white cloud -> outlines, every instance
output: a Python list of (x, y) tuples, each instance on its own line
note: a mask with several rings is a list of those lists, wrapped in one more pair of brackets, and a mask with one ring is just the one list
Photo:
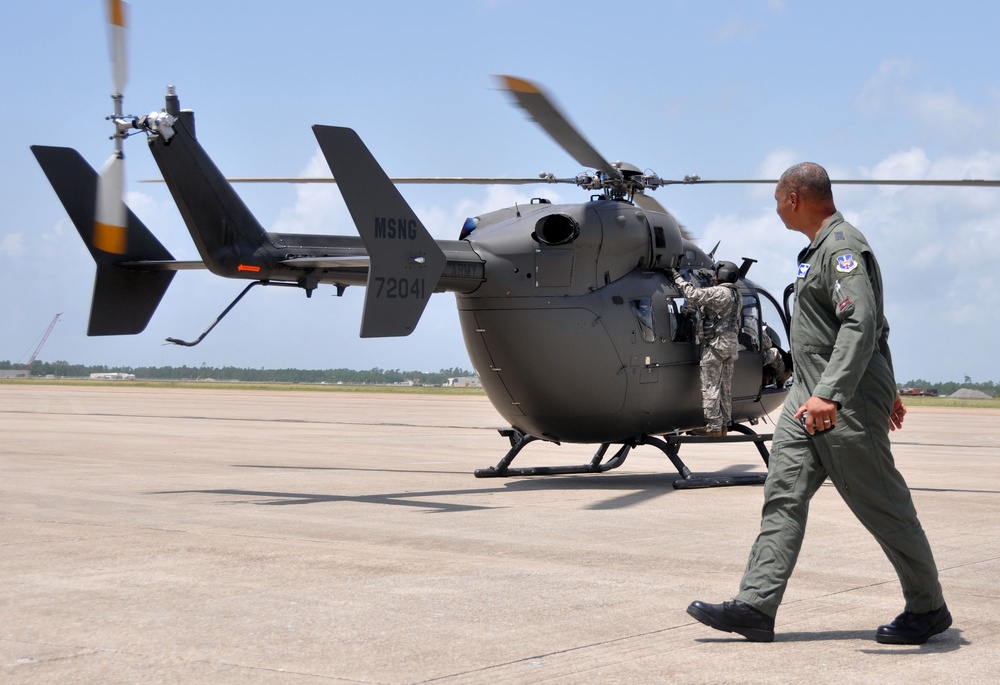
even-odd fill
[(909, 110), (915, 120), (926, 130), (943, 136), (964, 138), (981, 135), (991, 128), (996, 112), (990, 112), (962, 101), (951, 92), (940, 92), (924, 91), (903, 94), (904, 101), (900, 103)]
[(922, 149), (914, 147), (907, 151), (895, 153), (880, 161), (870, 170), (862, 167), (865, 176), (874, 179), (925, 179), (930, 168), (931, 164), (926, 154)]
[[(874, 74), (869, 78), (855, 98), (855, 109), (868, 119), (880, 118), (889, 121), (891, 128), (901, 129), (910, 124), (916, 125), (925, 137), (952, 144), (989, 145), (1000, 141), (1000, 108), (993, 88), (986, 92), (991, 96), (986, 104), (978, 104), (951, 91), (926, 87), (916, 90), (908, 85), (911, 76), (915, 78), (919, 75), (917, 67), (908, 60), (891, 59), (880, 63)], [(981, 96), (980, 92), (972, 92), (971, 97)]]
[(758, 22), (749, 21), (741, 17), (731, 17), (716, 29), (715, 34), (716, 39), (722, 42), (739, 41), (745, 41), (750, 39), (759, 32), (762, 25)]
[(873, 115), (881, 113), (895, 103), (901, 89), (899, 82), (910, 73), (912, 66), (910, 62), (905, 60), (891, 59), (881, 62), (875, 72), (866, 82), (855, 99), (855, 107), (864, 114)]
[[(334, 184), (317, 183), (296, 185), (296, 198), (293, 206), (282, 209), (270, 230), (277, 232), (322, 234), (323, 233), (349, 233), (353, 224), (338, 187)], [(307, 177), (327, 177), (331, 176), (329, 167), (321, 151), (317, 148), (300, 176)]]
[(11, 233), (4, 236), (0, 243), (0, 255), (11, 257), (17, 257), (21, 256), (25, 253), (24, 240), (24, 235), (21, 233)]

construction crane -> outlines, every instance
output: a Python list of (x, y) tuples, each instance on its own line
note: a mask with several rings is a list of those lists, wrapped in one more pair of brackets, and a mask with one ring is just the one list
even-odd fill
[(25, 369), (29, 369), (39, 354), (46, 341), (62, 314), (63, 313), (57, 313), (48, 326), (34, 350), (31, 356), (25, 365)]

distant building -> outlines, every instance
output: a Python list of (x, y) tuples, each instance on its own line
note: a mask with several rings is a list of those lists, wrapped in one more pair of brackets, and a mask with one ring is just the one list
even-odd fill
[(90, 379), (95, 380), (134, 380), (135, 376), (134, 374), (119, 372), (102, 372), (98, 373), (90, 373)]
[(937, 396), (939, 391), (935, 388), (928, 388), (924, 389), (918, 388), (904, 388), (898, 392), (900, 395), (917, 396)]
[(465, 377), (456, 377), (448, 378), (446, 382), (442, 384), (442, 387), (474, 387), (476, 388), (481, 387), (480, 379), (476, 376), (467, 376)]
[(0, 378), (26, 378), (30, 377), (30, 369), (11, 369), (9, 370), (0, 370)]

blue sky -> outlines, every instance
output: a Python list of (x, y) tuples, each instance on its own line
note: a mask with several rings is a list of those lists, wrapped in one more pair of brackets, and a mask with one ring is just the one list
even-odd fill
[[(995, 48), (1000, 4), (976, 2), (663, 1), (635, 4), (530, 0), (234, 3), (178, 0), (169, 3), (131, 2), (126, 112), (141, 114), (160, 109), (166, 84), (176, 85), (182, 106), (196, 110), (199, 138), (225, 174), (236, 176), (328, 174), (309, 126), (318, 123), (356, 128), (390, 175), (573, 175), (582, 169), (496, 89), (492, 74), (513, 74), (541, 83), (587, 139), (609, 160), (622, 159), (671, 179), (697, 173), (704, 178), (775, 177), (794, 161), (817, 161), (839, 178), (1000, 178), (1000, 59)], [(0, 289), (0, 359), (25, 360), (56, 312), (64, 312), (40, 358), (90, 364), (330, 368), (470, 369), (451, 295), (435, 295), (413, 336), (363, 342), (358, 336), (363, 289), (351, 288), (338, 300), (327, 285), (310, 299), (292, 289), (257, 289), (196, 349), (163, 345), (164, 337), (195, 338), (237, 294), (243, 284), (193, 272), (179, 272), (149, 327), (138, 337), (88, 338), (85, 334), (95, 267), (29, 150), (31, 143), (76, 147), (96, 168), (111, 154), (111, 77), (103, 1), (41, 0), (0, 8), (0, 175)], [(1000, 381), (993, 350), (1000, 326), (1000, 189), (836, 188), (837, 207), (868, 236), (882, 262), (897, 379)], [(663, 188), (654, 194), (708, 249), (720, 240), (719, 257), (758, 259), (750, 276), (777, 296), (792, 279), (803, 237), (785, 230), (773, 211), (772, 187), (688, 187)], [(587, 193), (571, 187), (404, 187), (403, 193), (436, 238), (455, 238), (465, 217), (538, 196), (581, 202)], [(268, 230), (354, 234), (335, 187), (242, 186), (240, 192)], [(127, 202), (178, 259), (198, 257), (165, 188), (137, 182), (158, 175), (139, 136), (126, 142)]]

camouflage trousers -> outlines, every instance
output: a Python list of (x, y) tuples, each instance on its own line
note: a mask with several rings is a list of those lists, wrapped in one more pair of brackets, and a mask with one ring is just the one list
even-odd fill
[(711, 347), (707, 347), (703, 350), (700, 362), (700, 374), (704, 417), (706, 426), (709, 430), (720, 431), (731, 423), (731, 385), (736, 355), (726, 355)]

